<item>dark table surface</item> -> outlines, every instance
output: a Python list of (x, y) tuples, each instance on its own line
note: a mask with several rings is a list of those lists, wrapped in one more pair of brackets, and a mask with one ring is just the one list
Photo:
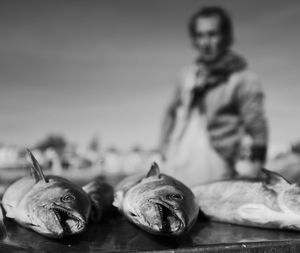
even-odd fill
[[(259, 252), (258, 249), (262, 249), (261, 253), (262, 252), (269, 252), (263, 249), (270, 249), (276, 247), (279, 251), (273, 249), (270, 252), (298, 252), (300, 241), (300, 233), (298, 232), (253, 228), (227, 224), (206, 221), (199, 219), (195, 225), (189, 233), (179, 238), (173, 238), (151, 235), (143, 231), (134, 225), (130, 223), (117, 213), (113, 212), (113, 214), (105, 218), (101, 223), (95, 224), (90, 224), (87, 230), (80, 235), (72, 236), (62, 239), (51, 239), (40, 235), (35, 232), (22, 227), (11, 220), (4, 220), (6, 225), (9, 238), (0, 240), (0, 252), (86, 252), (126, 252), (131, 251), (135, 252), (148, 251), (179, 252), (241, 252)], [(247, 251), (247, 249), (256, 249), (253, 251)]]

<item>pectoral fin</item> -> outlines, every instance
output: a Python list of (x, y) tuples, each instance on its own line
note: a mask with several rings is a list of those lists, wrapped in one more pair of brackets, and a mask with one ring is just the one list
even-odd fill
[(40, 227), (38, 225), (31, 223), (24, 223), (25, 226), (30, 227)]
[(14, 219), (15, 217), (14, 213), (10, 211), (9, 210), (6, 214), (6, 217), (9, 218)]
[(241, 206), (237, 211), (239, 216), (243, 219), (251, 222), (258, 223), (267, 223), (270, 218), (273, 219), (270, 216), (270, 212), (271, 210), (265, 206), (260, 204), (248, 204)]

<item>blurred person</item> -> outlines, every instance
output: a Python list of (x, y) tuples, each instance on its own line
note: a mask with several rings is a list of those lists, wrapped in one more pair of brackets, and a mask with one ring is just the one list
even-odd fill
[[(195, 62), (184, 70), (172, 101), (167, 110), (164, 118), (160, 143), (161, 150), (166, 160), (165, 171), (179, 179), (190, 186), (211, 181), (238, 176), (256, 177), (265, 161), (268, 141), (268, 129), (264, 109), (264, 93), (258, 77), (248, 69), (247, 62), (243, 57), (231, 50), (234, 40), (232, 22), (230, 17), (224, 9), (220, 7), (211, 6), (202, 8), (193, 15), (189, 22), (189, 32), (193, 46), (198, 53)], [(249, 159), (239, 160), (241, 146), (245, 137), (250, 138), (251, 148)]]

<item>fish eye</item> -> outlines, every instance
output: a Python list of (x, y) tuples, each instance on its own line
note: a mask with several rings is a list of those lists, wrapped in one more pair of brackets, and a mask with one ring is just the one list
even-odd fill
[(71, 202), (75, 200), (75, 196), (70, 194), (66, 195), (62, 197), (61, 196), (61, 201), (64, 202)]
[(168, 197), (169, 199), (174, 200), (182, 200), (183, 198), (184, 197), (180, 194), (169, 194)]

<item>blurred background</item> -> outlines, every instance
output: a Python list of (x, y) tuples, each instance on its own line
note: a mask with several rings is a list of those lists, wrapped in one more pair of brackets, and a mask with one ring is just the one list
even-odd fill
[[(194, 60), (196, 55), (191, 46), (187, 30), (187, 20), (202, 5), (220, 5), (227, 9), (233, 18), (236, 41), (234, 48), (248, 59), (251, 69), (257, 73), (262, 80), (266, 94), (266, 110), (268, 115), (271, 134), (269, 156), (291, 164), (299, 171), (300, 111), (300, 77), (299, 72), (300, 60), (300, 37), (299, 30), (300, 2), (292, 0), (281, 1), (267, 0), (242, 1), (160, 0), (103, 0), (99, 1), (55, 0), (1, 0), (0, 7), (0, 167), (11, 170), (17, 165), (23, 167), (26, 155), (23, 147), (31, 147), (42, 163), (56, 169), (59, 175), (65, 168), (74, 167), (86, 168), (96, 164), (99, 169), (108, 156), (120, 158), (120, 154), (125, 154), (128, 165), (122, 172), (130, 173), (136, 170), (131, 163), (155, 158), (162, 116), (174, 90), (179, 71)], [(111, 163), (110, 172), (119, 172), (119, 160), (109, 157)]]

